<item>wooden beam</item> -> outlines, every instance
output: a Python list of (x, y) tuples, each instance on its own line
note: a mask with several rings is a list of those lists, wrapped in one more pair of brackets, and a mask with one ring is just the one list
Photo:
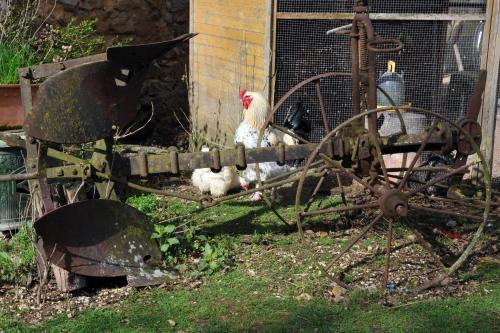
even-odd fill
[(273, 46), (274, 24), (274, 4), (275, 0), (266, 0), (267, 17), (271, 18), (266, 21), (265, 41), (264, 48), (265, 70), (264, 81), (265, 79), (264, 87), (264, 91), (263, 91), (266, 96), (268, 101), (271, 101), (271, 96), (273, 90), (271, 86), (271, 80), (273, 69), (274, 56), (273, 55)]
[[(404, 13), (371, 13), (369, 17), (373, 20), (384, 20), (407, 21), (477, 21), (486, 20), (487, 16), (484, 14), (426, 14)], [(275, 15), (277, 19), (286, 20), (353, 20), (353, 13), (299, 13), (279, 12)]]
[(482, 152), (483, 150), (486, 160), (491, 167), (493, 162), (497, 107), (498, 105), (497, 94), (499, 78), (500, 60), (500, 0), (490, 0), (488, 7), (490, 10), (488, 24), (485, 30), (488, 34), (486, 34), (488, 51), (487, 53), (486, 68), (488, 72), (486, 85), (483, 102), (483, 109), (481, 122), (483, 130)]
[(275, 96), (276, 74), (276, 64), (277, 34), (277, 4), (278, 0), (273, 0), (272, 19), (272, 36), (271, 45), (272, 59), (271, 70), (269, 79), (270, 89), (270, 105), (273, 106), (275, 101)]

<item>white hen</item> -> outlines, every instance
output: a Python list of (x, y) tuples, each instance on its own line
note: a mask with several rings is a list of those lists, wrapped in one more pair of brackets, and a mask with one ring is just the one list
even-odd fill
[[(212, 172), (210, 168), (195, 169), (192, 175), (192, 180), (193, 186), (197, 187), (202, 193), (209, 193), (215, 197), (220, 197), (226, 195), (229, 191), (237, 189), (242, 185), (242, 180), (238, 175), (235, 168), (227, 166), (222, 168), (220, 172), (216, 173)], [(202, 147), (202, 152), (207, 152), (210, 150), (206, 147)]]

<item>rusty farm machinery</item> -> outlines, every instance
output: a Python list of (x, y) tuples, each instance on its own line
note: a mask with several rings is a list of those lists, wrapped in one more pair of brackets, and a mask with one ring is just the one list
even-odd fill
[[(252, 193), (255, 189), (217, 198), (147, 187), (140, 184), (139, 179), (162, 174), (176, 174), (199, 168), (210, 168), (215, 172), (226, 166), (234, 166), (241, 170), (252, 164), (271, 162), (281, 164), (300, 161), (300, 166), (287, 173), (265, 181), (258, 181), (260, 192), (297, 182), (295, 221), (299, 234), (303, 235), (303, 224), (318, 217), (330, 221), (336, 216), (361, 212), (367, 221), (322, 270), (340, 286), (348, 286), (339, 274), (331, 272), (342, 257), (379, 224), (385, 224), (386, 240), (382, 273), (383, 285), (389, 281), (394, 230), (399, 223), (412, 235), (423, 254), (434, 259), (439, 273), (419, 284), (420, 289), (434, 286), (459, 269), (474, 250), (491, 218), (492, 194), (489, 166), (481, 152), (481, 127), (477, 122), (487, 73), (479, 76), (465, 116), (456, 123), (438, 113), (409, 106), (396, 105), (377, 109), (377, 76), (375, 66), (377, 54), (395, 52), (402, 48), (400, 41), (383, 39), (375, 34), (365, 2), (358, 0), (352, 25), (336, 32), (351, 39), (352, 73), (325, 73), (301, 82), (276, 103), (265, 124), (294, 136), (301, 144), (290, 146), (281, 143), (276, 146), (248, 149), (241, 144), (229, 149), (180, 154), (177, 149), (153, 150), (143, 147), (123, 149), (113, 141), (114, 134), (136, 118), (139, 93), (146, 72), (153, 60), (177, 45), (195, 36), (190, 34), (162, 43), (111, 48), (105, 53), (91, 57), (21, 69), (21, 81), (26, 119), (23, 134), (2, 133), (1, 140), (26, 151), (26, 174), (0, 176), (1, 181), (28, 181), (33, 203), (33, 214), (40, 252), (45, 261), (77, 275), (96, 277), (126, 276), (130, 285), (141, 286), (158, 283), (165, 275), (161, 265), (161, 252), (151, 236), (151, 228), (146, 216), (121, 201), (124, 188), (195, 201), (204, 209)], [(288, 98), (307, 85), (315, 85), (325, 132), (320, 143), (311, 142), (274, 123), (274, 115)], [(321, 93), (321, 80), (336, 77), (352, 79), (352, 117), (333, 129), (329, 128), (327, 109)], [(459, 242), (449, 242), (447, 248), (437, 247), (427, 240), (425, 223), (429, 216), (456, 220), (460, 231)], [(393, 111), (399, 121), (400, 131), (390, 136), (379, 135), (376, 114)], [(403, 115), (410, 111), (424, 116), (429, 125), (418, 134), (408, 134)], [(336, 180), (336, 190), (330, 193), (341, 193), (342, 203), (324, 206), (326, 180), (329, 176)], [(432, 152), (448, 157), (448, 163), (430, 165), (422, 162)], [(384, 156), (393, 154), (403, 155), (401, 166), (389, 166)], [(30, 86), (34, 80), (42, 80), (37, 100), (32, 100)], [(345, 189), (348, 183), (357, 185), (357, 195), (346, 196)], [(295, 224), (281, 216), (267, 200), (279, 219), (290, 225)], [(75, 201), (78, 190), (85, 198)], [(69, 190), (79, 183), (81, 188)]]

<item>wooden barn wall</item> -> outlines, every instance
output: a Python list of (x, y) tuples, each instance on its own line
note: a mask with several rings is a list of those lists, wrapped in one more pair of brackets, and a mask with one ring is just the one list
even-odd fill
[(190, 94), (191, 114), (195, 136), (193, 144), (202, 141), (223, 146), (232, 146), (234, 132), (241, 118), (242, 107), (239, 98), (239, 90), (243, 88), (250, 90), (263, 92), (268, 96), (269, 87), (270, 49), (271, 12), (272, 14), (271, 0), (254, 0), (250, 2), (246, 0), (191, 0), (191, 31), (199, 33), (190, 43)]

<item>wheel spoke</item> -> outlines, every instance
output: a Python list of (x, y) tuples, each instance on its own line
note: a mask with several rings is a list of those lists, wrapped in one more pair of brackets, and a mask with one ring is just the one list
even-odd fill
[(341, 191), (341, 196), (343, 203), (343, 204), (347, 206), (347, 202), (345, 192), (344, 187), (342, 183), (342, 180), (339, 173), (336, 173), (337, 182), (339, 187)]
[(301, 213), (302, 218), (303, 217), (307, 217), (314, 216), (331, 213), (335, 213), (348, 211), (353, 210), (368, 209), (380, 207), (378, 202), (371, 202), (369, 203), (364, 204), (349, 206), (335, 207), (322, 210)]
[(380, 195), (380, 191), (379, 191), (357, 176), (347, 170), (338, 162), (331, 159), (327, 156), (324, 154), (319, 154), (321, 158), (331, 165), (331, 167), (336, 168), (337, 168), (341, 171), (338, 172), (348, 177), (362, 185), (366, 188), (370, 190), (372, 193)]
[(381, 211), (372, 221), (372, 222), (363, 228), (363, 230), (355, 237), (351, 239), (347, 247), (338, 254), (325, 268), (326, 271), (329, 271), (334, 264), (344, 255), (358, 242), (369, 232), (376, 223), (381, 220), (384, 214)]
[(393, 218), (389, 219), (389, 224), (387, 234), (387, 243), (385, 259), (384, 272), (383, 283), (382, 288), (386, 288), (388, 284), (389, 277), (390, 261), (392, 248), (393, 228)]
[[(447, 167), (418, 167), (413, 169), (413, 172), (450, 172), (456, 169), (453, 168)], [(398, 172), (405, 172), (409, 170), (409, 168), (404, 167), (406, 168), (389, 168), (387, 169), (389, 173)], [(400, 176), (402, 178), (398, 178), (400, 179), (404, 178)]]
[(325, 170), (322, 175), (312, 193), (311, 197), (306, 204), (304, 211), (304, 212), (308, 212), (316, 196), (324, 182), (329, 172), (326, 170)]
[(477, 162), (473, 162), (468, 164), (454, 170), (450, 172), (440, 176), (428, 182), (414, 190), (410, 191), (409, 194), (411, 196), (419, 192), (421, 192), (430, 187), (436, 184), (441, 182), (446, 179), (454, 175), (462, 172), (466, 170), (475, 164)]
[(409, 205), (409, 208), (414, 210), (423, 211), (428, 213), (437, 214), (447, 215), (450, 216), (467, 218), (473, 220), (479, 221), (483, 221), (483, 217), (480, 217), (464, 213), (458, 212), (454, 212), (450, 210), (444, 209), (439, 209), (417, 205)]
[[(409, 178), (409, 182), (410, 181), (417, 184), (423, 184), (421, 185), (427, 184), (423, 181), (418, 179), (413, 178)], [(436, 184), (432, 185), (443, 189), (447, 189), (450, 187), (440, 184)], [(389, 177), (392, 178), (401, 180), (404, 177), (396, 175), (391, 175), (390, 173)]]
[(415, 166), (417, 162), (424, 150), (433, 133), (436, 128), (438, 123), (437, 119), (435, 119), (432, 125), (422, 143), (416, 153), (408, 169), (404, 175), (403, 179), (400, 182), (398, 188), (400, 190), (402, 190), (406, 184), (409, 177), (412, 173)]
[[(282, 174), (265, 180), (266, 181), (262, 181), (262, 185), (272, 184), (273, 183), (279, 181), (283, 179), (299, 173), (303, 171), (305, 167), (302, 167), (295, 169)], [(324, 168), (326, 166), (318, 167), (318, 166), (325, 162), (323, 161), (317, 161), (313, 163), (312, 163), (310, 168), (312, 172), (312, 170)]]
[(446, 203), (455, 204), (462, 206), (465, 206), (469, 208), (481, 210), (484, 210), (486, 203), (480, 200), (475, 200), (471, 199), (471, 201), (469, 201), (462, 199), (454, 199), (439, 197), (431, 196), (427, 196), (422, 193), (420, 193), (416, 194), (420, 197), (425, 198), (432, 201), (442, 202)]
[(301, 137), (295, 133), (286, 128), (282, 126), (277, 125), (273, 123), (271, 123), (270, 126), (276, 129), (285, 134), (287, 134), (291, 136), (293, 138), (304, 144), (310, 144), (311, 142)]
[(380, 144), (376, 135), (373, 131), (369, 131), (369, 133), (373, 142), (374, 143), (377, 154), (377, 158), (380, 164), (385, 182), (386, 180), (385, 187), (390, 190), (390, 185), (389, 178), (387, 170), (382, 152), (380, 145)]
[[(399, 184), (391, 180), (389, 180), (389, 184), (394, 186), (398, 186)], [(379, 175), (375, 178), (377, 179), (385, 182), (385, 179), (381, 176)], [(391, 177), (390, 175), (389, 177)]]
[(405, 218), (404, 223), (410, 230), (414, 235), (417, 241), (427, 252), (441, 268), (443, 271), (447, 271), (445, 266), (441, 260), (441, 258), (434, 253), (432, 246), (429, 242), (427, 242), (423, 236), (416, 228), (412, 227), (412, 223), (408, 220), (410, 219), (406, 219)]

